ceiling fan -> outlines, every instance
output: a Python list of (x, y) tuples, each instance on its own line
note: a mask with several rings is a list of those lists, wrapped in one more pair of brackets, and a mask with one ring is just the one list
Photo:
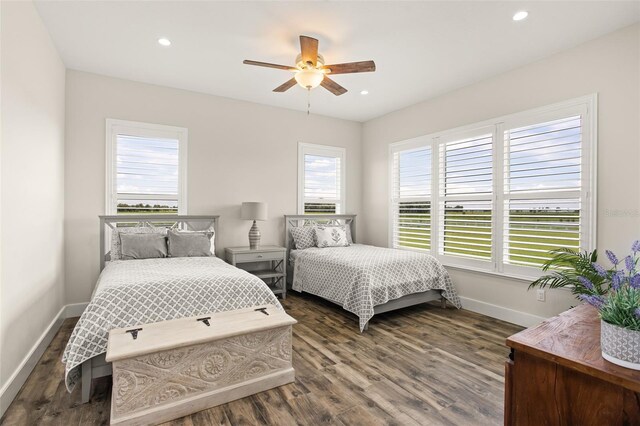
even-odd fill
[(244, 65), (245, 64), (280, 69), (296, 73), (293, 78), (273, 90), (275, 92), (284, 92), (292, 87), (297, 83), (304, 88), (310, 90), (320, 85), (338, 97), (348, 91), (343, 87), (328, 77), (327, 74), (341, 74), (367, 72), (372, 72), (376, 69), (374, 61), (364, 61), (329, 65), (325, 65), (324, 57), (318, 53), (318, 40), (309, 36), (300, 35), (301, 54), (296, 57), (296, 66), (288, 66), (249, 60), (243, 60)]

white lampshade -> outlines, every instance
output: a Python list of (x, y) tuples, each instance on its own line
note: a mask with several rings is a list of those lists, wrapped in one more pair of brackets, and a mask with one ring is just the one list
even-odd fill
[(302, 87), (306, 89), (311, 89), (315, 88), (320, 85), (324, 77), (324, 73), (318, 69), (312, 68), (308, 69), (307, 68), (297, 71), (294, 77), (297, 83)]
[(267, 220), (267, 203), (261, 202), (243, 202), (241, 209), (241, 218), (247, 220), (260, 220), (262, 221)]

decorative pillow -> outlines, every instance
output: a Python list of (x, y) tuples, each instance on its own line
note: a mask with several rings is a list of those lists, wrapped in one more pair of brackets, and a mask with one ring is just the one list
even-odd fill
[(157, 234), (166, 235), (168, 229), (160, 227), (152, 227), (147, 226), (143, 227), (132, 227), (118, 228), (112, 232), (110, 255), (110, 260), (121, 260), (121, 238), (120, 238), (122, 234)]
[(321, 248), (330, 247), (342, 247), (349, 246), (349, 242), (347, 240), (347, 236), (346, 231), (344, 227), (336, 226), (317, 226), (315, 229), (316, 242), (316, 246)]
[(168, 235), (168, 253), (169, 257), (196, 257), (213, 256), (211, 249), (211, 239), (214, 235), (214, 232), (204, 231), (181, 231), (169, 230)]
[(148, 234), (124, 233), (120, 235), (121, 245), (121, 259), (124, 260), (140, 259), (157, 258), (162, 258), (167, 257), (167, 244), (166, 237), (161, 234)]
[(339, 228), (345, 230), (346, 234), (346, 238), (349, 246), (350, 245), (354, 243), (353, 242), (351, 232), (351, 226), (349, 225), (317, 225), (325, 228), (329, 228), (334, 227)]
[(206, 235), (210, 241), (210, 248), (211, 256), (215, 256), (215, 241), (216, 237), (215, 232), (213, 228), (208, 228), (204, 229), (197, 230), (191, 229), (173, 229), (174, 232), (178, 232), (182, 234), (194, 233), (198, 233)]
[(301, 227), (292, 227), (290, 231), (293, 238), (296, 249), (301, 250), (316, 246), (315, 234), (313, 226), (303, 226)]

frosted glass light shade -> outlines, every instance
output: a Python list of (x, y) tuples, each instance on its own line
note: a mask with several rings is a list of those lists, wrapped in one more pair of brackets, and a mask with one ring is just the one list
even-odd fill
[(243, 202), (241, 209), (241, 218), (247, 220), (258, 220), (262, 221), (267, 220), (267, 203), (261, 202)]
[(297, 72), (294, 77), (297, 83), (302, 87), (306, 89), (312, 89), (318, 87), (321, 83), (324, 77), (324, 73), (317, 69), (304, 69)]

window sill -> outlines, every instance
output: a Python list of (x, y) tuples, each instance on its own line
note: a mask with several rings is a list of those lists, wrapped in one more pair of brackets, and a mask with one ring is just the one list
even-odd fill
[(520, 281), (524, 281), (530, 283), (540, 277), (528, 276), (498, 272), (490, 271), (477, 268), (449, 264), (443, 263), (446, 269), (453, 269), (458, 271), (465, 272), (479, 273), (485, 275), (507, 279)]

